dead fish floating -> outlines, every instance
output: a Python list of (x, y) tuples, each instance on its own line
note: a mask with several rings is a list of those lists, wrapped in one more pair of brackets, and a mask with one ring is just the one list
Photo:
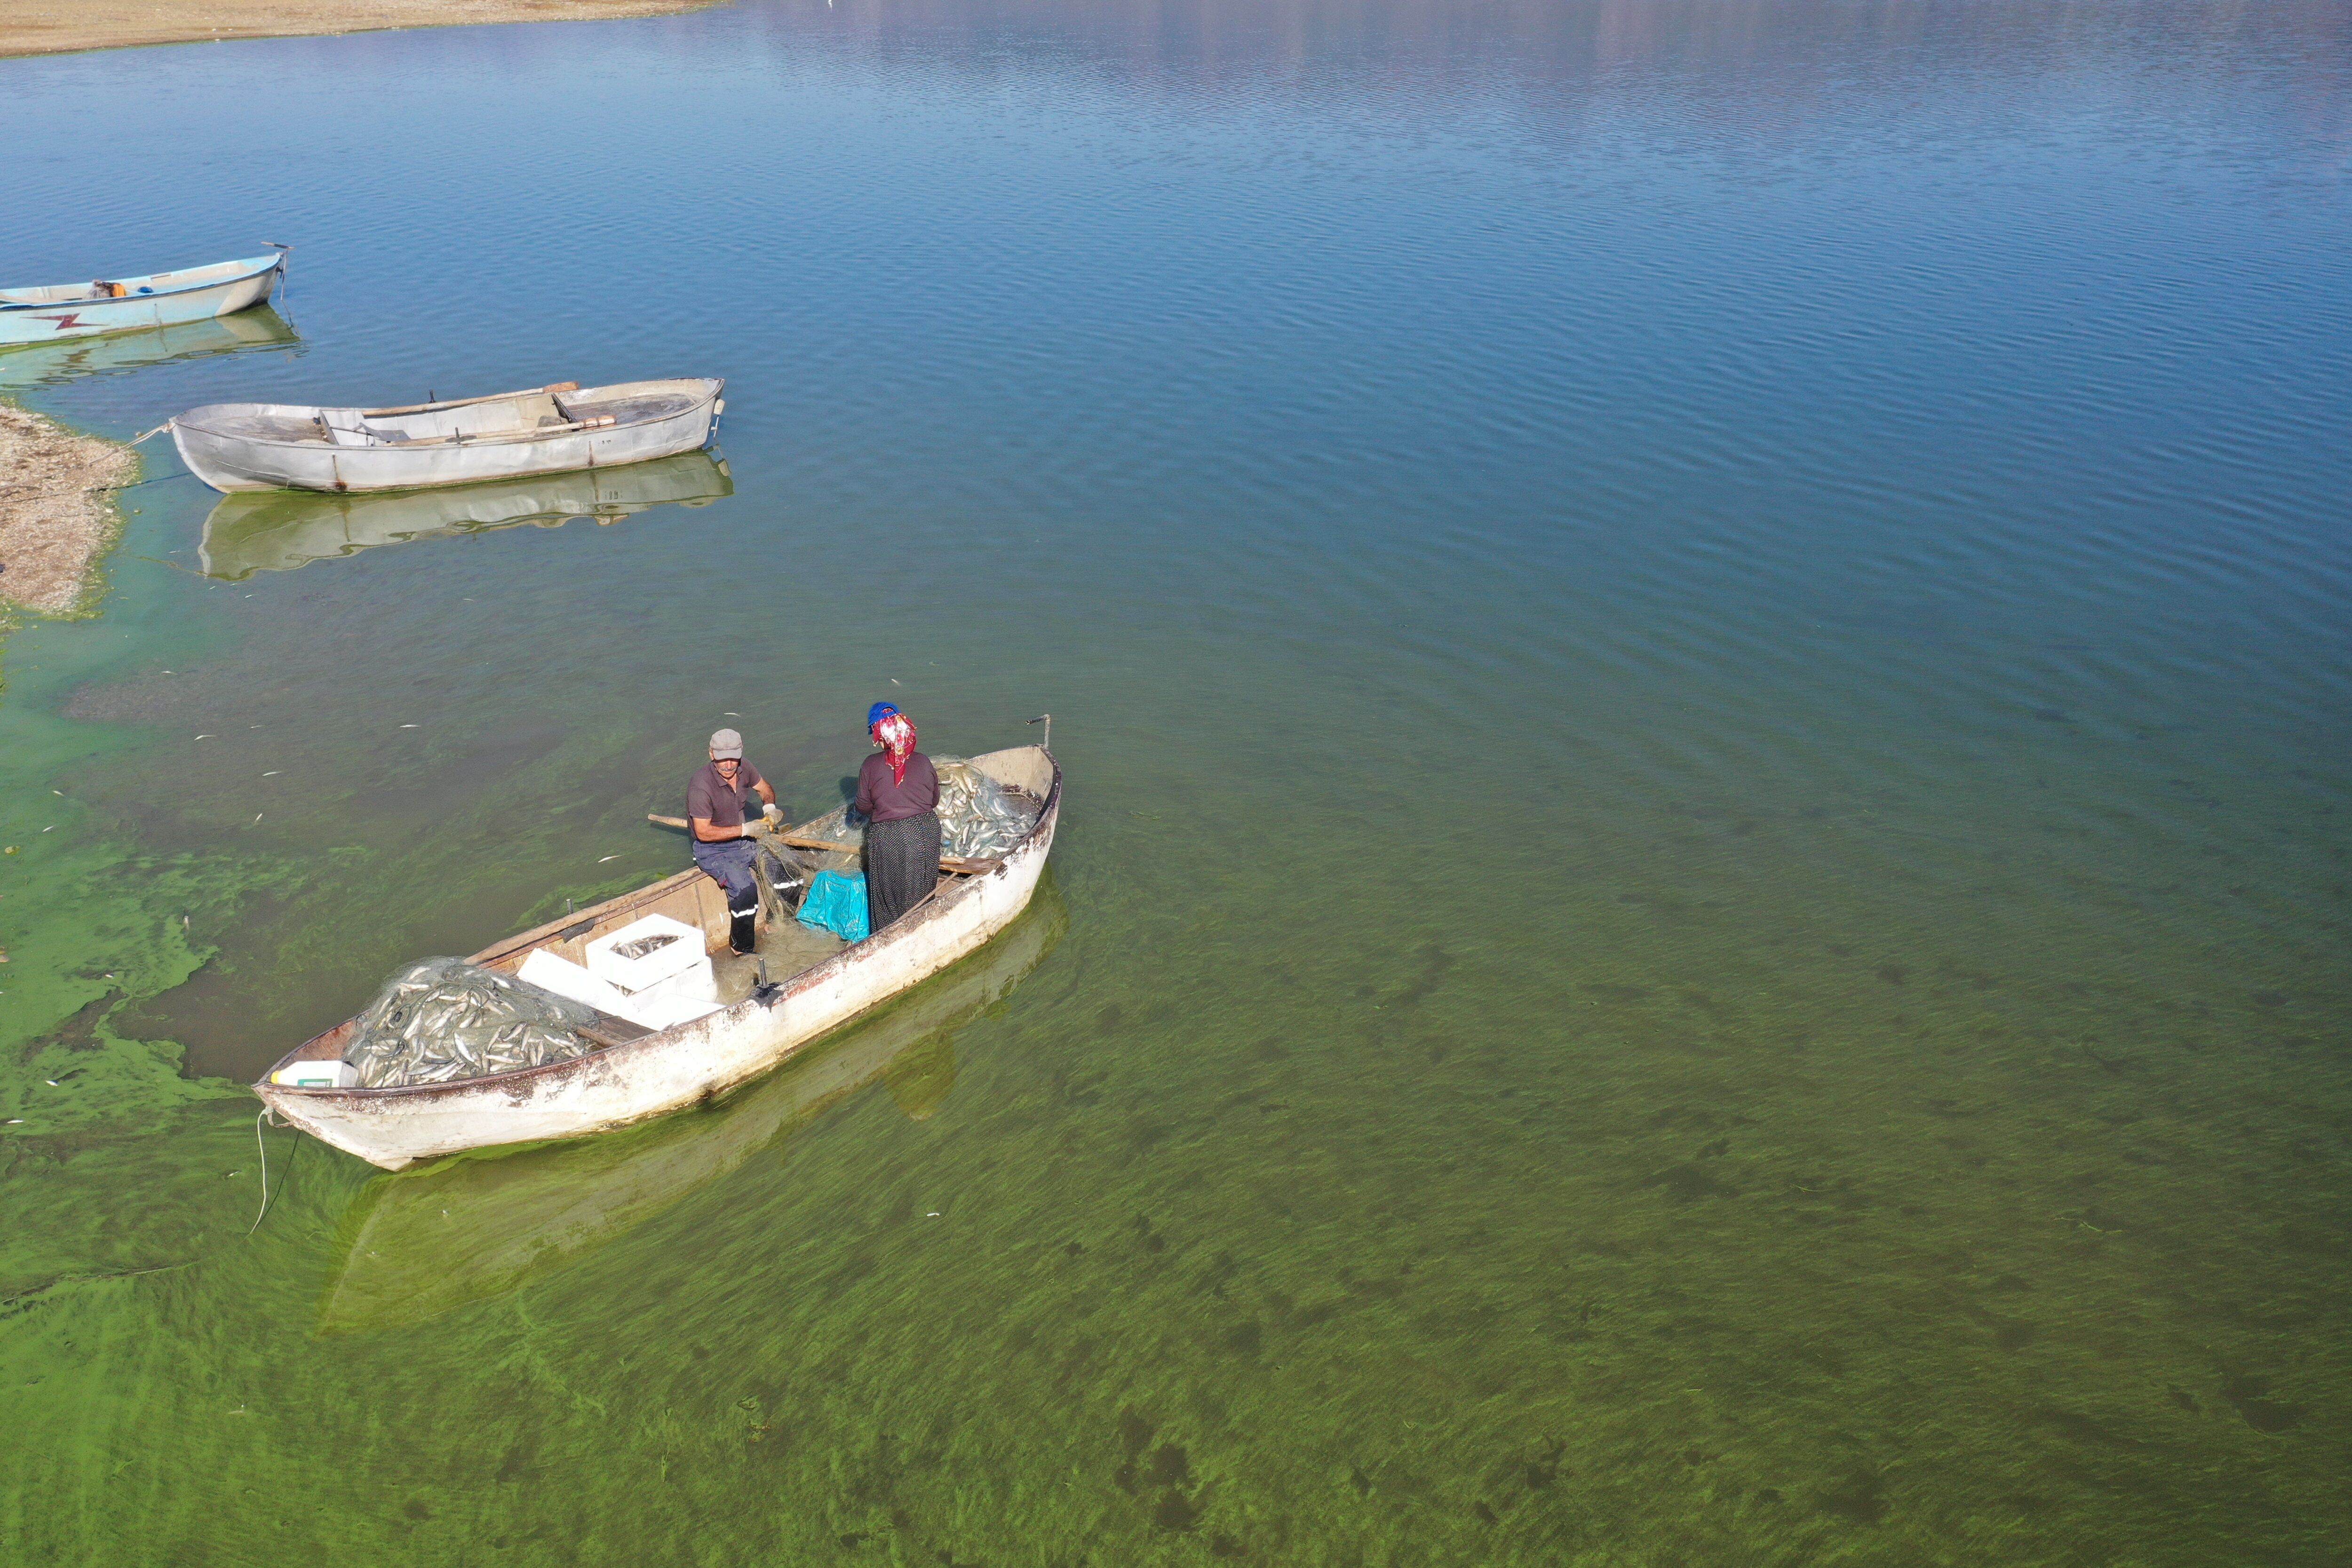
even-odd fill
[(266, 404), (218, 404), (191, 409), (167, 423), (182, 459), (204, 482), (221, 491), (285, 489), (333, 492), (409, 489), (621, 466), (691, 452), (708, 444), (724, 406), (719, 378), (642, 380), (587, 388), (572, 382), (486, 395), (394, 407), (350, 408)]
[[(499, 1066), (505, 1050), (475, 1051), (482, 1075), (374, 1089), (352, 1086), (345, 1052), (363, 1020), (356, 1017), (289, 1052), (253, 1090), (280, 1119), (386, 1170), (473, 1148), (592, 1135), (701, 1102), (764, 1073), (850, 1020), (908, 990), (987, 943), (1027, 907), (1052, 847), (1063, 791), (1062, 772), (1045, 747), (1032, 745), (973, 756), (966, 765), (993, 780), (1034, 815), (1023, 835), (998, 859), (965, 863), (983, 870), (943, 872), (929, 898), (887, 928), (716, 1010), (656, 1031), (604, 1015), (582, 1031), (596, 1048), (572, 1058), (510, 1069)], [(730, 928), (724, 892), (705, 872), (691, 868), (488, 947), (470, 963), (510, 975), (538, 951), (580, 963), (590, 942), (655, 914), (700, 929), (708, 952), (724, 952)], [(318, 1078), (351, 1086), (304, 1087), (285, 1079), (310, 1076), (304, 1064), (319, 1064)]]

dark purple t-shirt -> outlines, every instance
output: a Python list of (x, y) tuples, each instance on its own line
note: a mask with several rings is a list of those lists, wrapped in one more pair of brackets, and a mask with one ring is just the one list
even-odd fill
[(687, 814), (689, 819), (705, 818), (717, 826), (740, 826), (745, 820), (745, 803), (752, 798), (756, 786), (763, 781), (756, 769), (746, 761), (738, 764), (735, 785), (730, 787), (720, 776), (715, 763), (707, 763), (691, 777), (687, 793)]
[(919, 751), (908, 755), (903, 784), (895, 781), (887, 753), (876, 752), (866, 760), (860, 770), (855, 809), (861, 816), (881, 822), (903, 820), (936, 809), (940, 795), (936, 773), (929, 758)]

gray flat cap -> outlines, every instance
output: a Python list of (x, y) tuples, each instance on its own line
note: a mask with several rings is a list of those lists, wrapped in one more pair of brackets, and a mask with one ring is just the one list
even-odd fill
[(740, 732), (732, 729), (721, 729), (712, 733), (709, 742), (709, 751), (714, 759), (740, 759), (743, 755), (743, 742)]

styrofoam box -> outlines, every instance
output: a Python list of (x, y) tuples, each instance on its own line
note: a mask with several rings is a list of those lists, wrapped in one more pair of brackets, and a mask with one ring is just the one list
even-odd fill
[(530, 952), (516, 973), (519, 980), (617, 1016), (625, 1016), (626, 994), (547, 949), (538, 949)]
[(718, 1001), (718, 993), (714, 966), (707, 955), (698, 954), (693, 965), (633, 994), (633, 998), (641, 1003), (684, 1001), (709, 1003)]
[(638, 994), (626, 993), (543, 948), (531, 952), (518, 972), (519, 979), (650, 1029), (660, 1030), (717, 1010), (715, 977), (707, 956), (700, 957), (698, 963)]
[(658, 987), (653, 992), (628, 998), (629, 1012), (624, 1016), (646, 1027), (658, 1031), (707, 1016), (719, 1010), (719, 1003), (682, 994), (664, 994), (665, 987)]
[[(699, 963), (708, 970), (703, 934), (698, 929), (656, 913), (587, 943), (584, 954), (586, 968), (596, 977), (632, 994), (645, 991)], [(657, 935), (674, 938), (637, 958), (624, 957), (615, 949)]]

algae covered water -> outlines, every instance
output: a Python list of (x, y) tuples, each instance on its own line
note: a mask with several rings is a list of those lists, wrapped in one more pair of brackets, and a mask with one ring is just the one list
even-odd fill
[[(1021, 1563), (2329, 1563), (2350, 1528), (2352, 999), (2346, 975), (2352, 279), (2343, 153), (2352, 69), (2336, 6), (2151, 5), (889, 5), (836, 0), (633, 21), (243, 43), (0, 63), (9, 272), (36, 281), (299, 247), (278, 316), (166, 353), (58, 358), (7, 382), (47, 413), (121, 437), (209, 400), (383, 404), (556, 381), (726, 375), (719, 451), (604, 492), (218, 510), (153, 442), (100, 616), (12, 636), (0, 708), (0, 1562)], [(704, 1110), (609, 1138), (385, 1174), (282, 1131), (265, 1135), (276, 1198), (260, 1226), (252, 1074), (420, 954), (463, 952), (683, 864), (662, 831), (710, 729), (737, 726), (797, 818), (835, 805), (886, 696), (945, 754), (1022, 742), (1047, 710), (1070, 790), (1047, 888), (1000, 942), (807, 1061)]]

